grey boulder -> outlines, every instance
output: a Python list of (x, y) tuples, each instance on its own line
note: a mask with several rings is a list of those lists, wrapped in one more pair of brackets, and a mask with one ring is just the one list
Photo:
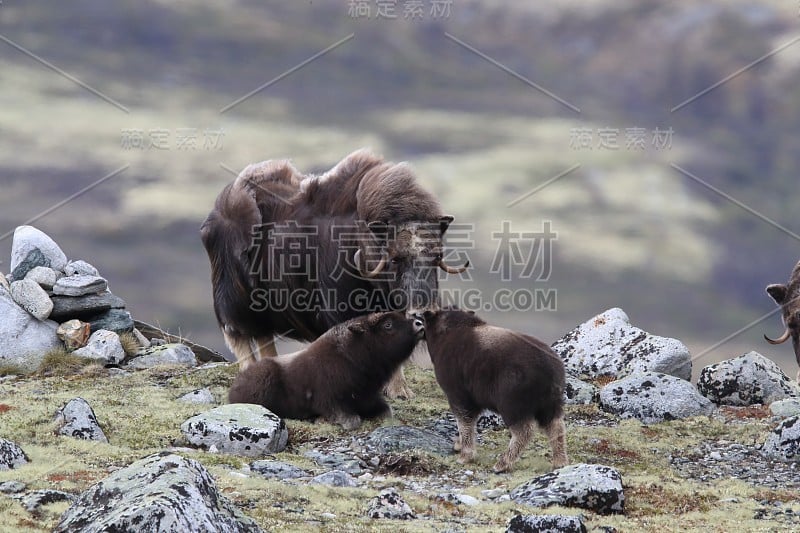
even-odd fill
[(14, 302), (10, 294), (4, 288), (0, 287), (0, 363), (18, 366), (27, 371), (35, 370), (38, 366), (46, 352), (62, 345), (56, 333), (59, 324), (49, 320), (42, 321), (38, 320)]
[(189, 367), (193, 367), (197, 365), (197, 360), (193, 351), (187, 345), (176, 343), (167, 344), (152, 346), (148, 348), (141, 349), (136, 356), (129, 361), (126, 366), (135, 369), (143, 369), (161, 365), (179, 365)]
[(453, 441), (431, 431), (407, 426), (387, 426), (377, 428), (367, 436), (365, 443), (368, 447), (374, 448), (379, 453), (387, 453), (417, 449), (442, 456), (453, 453)]
[(127, 332), (131, 332), (134, 328), (134, 321), (128, 310), (112, 308), (95, 315), (88, 316), (83, 320), (90, 323), (92, 332), (102, 329), (113, 331), (119, 334)]
[(375, 497), (368, 502), (367, 516), (373, 519), (389, 519), (406, 520), (415, 519), (416, 515), (411, 508), (394, 488), (389, 488), (383, 490)]
[(42, 506), (63, 501), (67, 501), (72, 502), (76, 500), (76, 496), (72, 494), (58, 490), (48, 489), (43, 489), (30, 492), (21, 498), (22, 503), (26, 510), (31, 513), (35, 513), (39, 511)]
[(769, 406), (770, 412), (775, 416), (786, 418), (794, 416), (800, 416), (800, 398), (788, 398), (772, 402)]
[(762, 453), (767, 457), (777, 461), (786, 462), (800, 462), (800, 417), (796, 416), (784, 420), (775, 428), (771, 431), (762, 447)]
[(654, 423), (703, 415), (710, 416), (716, 408), (707, 398), (703, 397), (691, 383), (673, 376), (652, 372), (639, 372), (608, 384), (600, 390), (600, 405), (603, 410), (627, 418), (636, 418), (645, 423)]
[(566, 376), (566, 385), (564, 393), (564, 399), (566, 404), (573, 405), (585, 405), (599, 402), (599, 389), (594, 385), (570, 376)]
[(214, 448), (220, 452), (251, 457), (259, 457), (284, 450), (288, 440), (288, 431), (283, 420), (264, 407), (250, 404), (227, 404), (188, 419), (181, 426), (181, 431), (190, 443), (204, 449)]
[(111, 309), (124, 309), (126, 304), (122, 299), (108, 291), (81, 296), (65, 296), (53, 295), (51, 299), (53, 303), (53, 309), (51, 315), (51, 319), (59, 321), (64, 321), (75, 318), (84, 319), (102, 313)]
[(536, 515), (517, 515), (509, 521), (506, 533), (585, 533), (587, 530), (581, 515), (561, 515), (555, 514), (549, 515), (540, 514)]
[(199, 462), (173, 454), (163, 452), (145, 458), (117, 471), (85, 491), (63, 514), (54, 532), (89, 533), (109, 531), (197, 531), (223, 533), (253, 533), (263, 531), (254, 521), (243, 514), (220, 493), (208, 471)]
[[(63, 271), (67, 264), (67, 258), (56, 242), (43, 232), (32, 226), (20, 226), (15, 229), (12, 244), (10, 267), (13, 279), (23, 279), (29, 270), (37, 266), (46, 266), (58, 271)], [(42, 258), (34, 261), (30, 261), (35, 255)]]
[(349, 473), (339, 470), (335, 470), (315, 476), (308, 483), (314, 484), (325, 485), (335, 487), (354, 487), (358, 485), (356, 481)]
[(90, 440), (108, 443), (108, 440), (99, 424), (95, 414), (88, 402), (82, 398), (74, 398), (57, 411), (55, 418), (57, 428), (56, 433), (62, 435), (84, 440)]
[(679, 340), (652, 335), (632, 325), (628, 317), (621, 308), (612, 308), (578, 326), (552, 345), (553, 350), (561, 357), (567, 370), (575, 375), (593, 378), (600, 376), (622, 377), (637, 371), (649, 371), (665, 373), (687, 380), (691, 380), (691, 358), (688, 348)]
[(91, 335), (88, 341), (87, 345), (72, 352), (76, 356), (97, 360), (98, 363), (104, 365), (112, 365), (119, 364), (125, 357), (125, 352), (119, 337), (116, 333), (105, 330), (98, 330)]
[(621, 475), (613, 468), (601, 465), (579, 463), (562, 468), (535, 478), (513, 489), (510, 494), (511, 499), (516, 503), (539, 507), (545, 507), (554, 505), (585, 508), (600, 514), (622, 513), (624, 509), (624, 496)]
[(251, 463), (249, 467), (251, 471), (259, 474), (268, 479), (278, 479), (282, 480), (309, 477), (308, 473), (302, 469), (294, 465), (280, 461), (270, 460), (259, 460)]
[(10, 293), (12, 298), (15, 302), (38, 320), (44, 320), (49, 317), (53, 308), (53, 304), (50, 299), (46, 291), (37, 283), (29, 279), (23, 279), (11, 283), (10, 288)]
[(6, 439), (0, 438), (0, 471), (13, 469), (28, 463), (28, 459), (23, 450), (15, 443)]
[(745, 406), (755, 404), (767, 404), (790, 397), (800, 397), (800, 385), (785, 375), (777, 364), (756, 352), (752, 351), (737, 357), (707, 366), (702, 369), (697, 385), (699, 392), (715, 403), (722, 405)]
[(53, 287), (53, 292), (56, 295), (71, 296), (82, 296), (102, 292), (108, 289), (107, 281), (103, 277), (78, 274), (70, 276), (66, 276), (59, 279)]
[(64, 267), (64, 273), (68, 276), (78, 275), (99, 276), (99, 272), (95, 267), (83, 260), (74, 260), (76, 261), (71, 261)]

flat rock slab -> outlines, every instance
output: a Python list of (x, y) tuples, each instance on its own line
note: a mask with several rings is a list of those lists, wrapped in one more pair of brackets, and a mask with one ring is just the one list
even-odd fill
[(540, 514), (536, 515), (517, 515), (509, 521), (506, 533), (536, 533), (540, 532), (555, 533), (585, 533), (587, 529), (584, 523), (583, 517), (579, 515), (561, 515), (555, 514), (551, 515)]
[(775, 428), (770, 432), (762, 448), (762, 453), (766, 456), (774, 460), (785, 462), (800, 462), (800, 417), (794, 416), (783, 421)]
[(99, 424), (95, 414), (88, 402), (82, 398), (76, 398), (69, 401), (65, 406), (58, 410), (55, 417), (55, 421), (58, 428), (55, 433), (79, 439), (96, 441), (108, 443), (108, 440)]
[(53, 309), (53, 305), (47, 293), (39, 284), (32, 280), (28, 279), (15, 281), (10, 284), (10, 291), (12, 298), (15, 302), (38, 320), (44, 320), (49, 317)]
[(125, 309), (126, 303), (122, 299), (107, 291), (98, 293), (81, 296), (63, 296), (55, 295), (51, 297), (53, 308), (51, 318), (60, 322), (72, 319), (83, 319), (88, 318), (111, 309)]
[(38, 367), (46, 352), (62, 345), (56, 333), (58, 326), (55, 322), (48, 320), (42, 321), (38, 320), (14, 302), (10, 295), (4, 288), (0, 287), (0, 344), (0, 363), (17, 366), (26, 371), (33, 371)]
[(415, 519), (416, 515), (411, 508), (394, 488), (389, 488), (383, 490), (375, 497), (368, 502), (367, 517), (374, 519), (387, 519), (408, 520)]
[(150, 368), (161, 365), (179, 365), (189, 367), (193, 367), (197, 365), (197, 359), (191, 349), (187, 346), (183, 344), (174, 343), (154, 346), (140, 350), (137, 356), (131, 359), (125, 366), (136, 369), (143, 369)]
[(288, 431), (283, 420), (264, 407), (250, 404), (227, 404), (188, 419), (181, 426), (181, 431), (190, 443), (204, 449), (209, 449), (213, 446), (221, 452), (250, 457), (259, 457), (284, 450), (288, 440)]
[(621, 475), (613, 468), (601, 465), (581, 463), (570, 465), (533, 479), (513, 489), (510, 494), (511, 499), (516, 503), (540, 507), (555, 505), (588, 509), (600, 514), (622, 513), (624, 509), (624, 496)]
[(751, 351), (738, 357), (707, 366), (702, 369), (697, 386), (699, 392), (718, 405), (746, 406), (756, 404), (767, 405), (777, 400), (800, 396), (800, 385), (784, 374), (778, 365), (755, 351)]
[(320, 466), (326, 468), (344, 471), (351, 475), (361, 475), (366, 465), (362, 463), (357, 459), (347, 454), (334, 452), (327, 453), (323, 453), (316, 450), (310, 450), (303, 453), (303, 456), (310, 459)]
[(13, 469), (28, 463), (28, 459), (23, 450), (15, 443), (6, 439), (0, 438), (0, 471)]
[(54, 531), (62, 533), (117, 531), (211, 532), (226, 533), (261, 533), (261, 529), (254, 521), (242, 513), (220, 493), (208, 471), (197, 461), (165, 452), (145, 458), (117, 471), (85, 491), (64, 513)]
[(80, 274), (76, 274), (71, 276), (66, 276), (59, 279), (53, 287), (53, 292), (55, 295), (74, 296), (80, 296), (102, 292), (108, 289), (108, 283), (104, 278), (97, 276), (92, 276)]
[(599, 389), (594, 385), (571, 376), (567, 376), (564, 394), (565, 403), (571, 405), (587, 405), (599, 402)]
[(367, 436), (365, 444), (380, 453), (387, 453), (417, 449), (442, 456), (453, 454), (453, 441), (431, 431), (407, 426), (389, 426), (378, 428)]
[(675, 376), (688, 381), (691, 377), (691, 357), (688, 348), (679, 340), (656, 336), (631, 325), (629, 318), (622, 309), (612, 308), (578, 326), (552, 345), (553, 349), (562, 359), (568, 372), (578, 376), (585, 376), (592, 378), (603, 376), (621, 377), (637, 371), (648, 371), (659, 372)]
[(715, 407), (710, 400), (701, 395), (691, 383), (669, 375), (652, 372), (639, 372), (608, 384), (600, 390), (600, 405), (603, 410), (626, 418), (636, 418), (645, 423), (655, 423), (702, 415), (709, 416), (715, 411)]
[(106, 330), (98, 330), (89, 337), (87, 345), (72, 352), (76, 356), (83, 357), (96, 360), (99, 364), (106, 365), (115, 365), (120, 363), (125, 357), (125, 352), (119, 337), (116, 333)]
[(353, 487), (357, 486), (357, 482), (349, 473), (339, 470), (334, 470), (313, 477), (308, 483), (314, 484), (325, 485), (335, 487)]
[[(32, 226), (20, 226), (15, 229), (12, 244), (10, 268), (14, 279), (23, 279), (29, 270), (37, 266), (46, 266), (62, 272), (67, 264), (66, 256), (56, 242), (43, 232)], [(32, 258), (28, 255), (36, 249), (42, 260), (27, 264), (27, 271), (25, 263), (27, 259)]]
[(283, 480), (310, 477), (310, 474), (304, 470), (292, 464), (273, 460), (261, 460), (252, 462), (249, 467), (251, 471), (259, 474), (266, 478)]

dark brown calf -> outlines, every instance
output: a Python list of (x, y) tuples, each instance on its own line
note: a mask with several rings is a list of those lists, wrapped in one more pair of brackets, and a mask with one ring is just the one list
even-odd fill
[(444, 391), (457, 422), (459, 434), (453, 448), (460, 452), (459, 463), (471, 462), (475, 455), (476, 420), (483, 409), (490, 409), (501, 415), (511, 434), (508, 450), (500, 456), (493, 469), (497, 472), (507, 471), (515, 462), (532, 437), (534, 420), (548, 436), (552, 450), (552, 463), (555, 469), (566, 465), (565, 430), (563, 419), (563, 394), (565, 386), (565, 373), (562, 361), (549, 347), (537, 339), (520, 333), (489, 325), (472, 313), (459, 310), (425, 311), (425, 334), (437, 381)]
[(388, 415), (391, 411), (380, 393), (392, 375), (411, 354), (423, 332), (423, 323), (420, 319), (407, 318), (402, 312), (386, 312), (356, 318), (333, 327), (304, 349), (295, 353), (254, 361), (246, 370), (238, 374), (229, 392), (229, 402), (234, 403), (250, 403), (262, 405), (281, 417), (296, 419), (308, 419), (320, 417), (349, 429), (356, 429), (364, 419)]

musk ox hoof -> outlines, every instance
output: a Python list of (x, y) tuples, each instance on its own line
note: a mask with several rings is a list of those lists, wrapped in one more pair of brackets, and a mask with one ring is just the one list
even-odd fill
[(493, 471), (498, 474), (501, 473), (506, 472), (511, 466), (511, 465), (507, 463), (502, 459), (500, 459), (493, 467)]
[(475, 453), (466, 453), (466, 454), (462, 452), (457, 459), (458, 464), (467, 464), (473, 462), (475, 458)]
[(558, 457), (553, 459), (552, 464), (554, 470), (556, 470), (564, 467), (568, 465), (568, 460), (566, 456), (562, 457)]
[(415, 395), (404, 382), (398, 385), (391, 382), (385, 389), (385, 393), (388, 398), (393, 399), (411, 400), (415, 398)]
[(461, 441), (459, 436), (455, 436), (457, 437), (454, 437), (453, 450), (457, 452), (461, 451), (462, 447)]

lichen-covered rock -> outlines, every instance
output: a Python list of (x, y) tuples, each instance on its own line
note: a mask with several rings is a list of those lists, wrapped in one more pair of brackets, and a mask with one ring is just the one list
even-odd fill
[(655, 423), (695, 416), (710, 415), (714, 412), (715, 407), (707, 398), (703, 397), (691, 383), (673, 376), (652, 372), (639, 372), (608, 384), (600, 390), (600, 405), (603, 410), (627, 418), (636, 418), (645, 423)]
[(540, 507), (555, 505), (588, 509), (600, 514), (622, 513), (624, 509), (624, 496), (621, 475), (613, 468), (601, 465), (579, 463), (561, 468), (550, 473), (539, 476), (513, 489), (510, 494), (511, 499), (517, 503)]
[(566, 404), (575, 405), (587, 405), (599, 402), (599, 389), (594, 385), (571, 376), (567, 376), (564, 394), (564, 399)]
[(44, 320), (49, 317), (53, 308), (53, 304), (50, 299), (46, 291), (37, 283), (29, 279), (23, 279), (11, 283), (10, 288), (10, 293), (12, 298), (15, 302), (38, 320)]
[(743, 355), (704, 367), (701, 372), (697, 386), (699, 392), (715, 403), (722, 405), (745, 406), (755, 404), (768, 404), (781, 399), (800, 396), (800, 385), (785, 375), (777, 364), (756, 352), (752, 351)]
[(71, 261), (64, 267), (64, 273), (68, 276), (78, 275), (99, 276), (98, 270), (92, 265), (82, 260), (74, 260), (76, 261)]
[(206, 404), (214, 404), (216, 401), (211, 391), (207, 388), (203, 388), (192, 391), (181, 396), (176, 400), (185, 403)]
[(15, 229), (12, 244), (10, 267), (13, 279), (18, 280), (23, 279), (29, 271), (37, 266), (46, 266), (62, 272), (67, 263), (66, 255), (55, 242), (46, 234), (32, 226), (20, 226)]
[(294, 465), (280, 461), (270, 460), (259, 460), (251, 463), (249, 467), (251, 471), (259, 474), (269, 479), (278, 479), (282, 480), (309, 477), (308, 473), (302, 469)]
[(769, 406), (770, 412), (775, 416), (786, 418), (796, 416), (800, 416), (800, 398), (788, 398), (772, 402)]
[(213, 446), (221, 452), (251, 457), (259, 457), (284, 450), (288, 440), (288, 431), (283, 420), (262, 406), (247, 404), (227, 404), (188, 419), (181, 426), (181, 430), (189, 442), (206, 450)]
[(354, 487), (358, 485), (356, 481), (349, 473), (339, 470), (334, 470), (313, 477), (308, 483), (331, 486), (334, 487)]
[(59, 279), (53, 287), (53, 293), (56, 295), (71, 296), (75, 297), (102, 292), (107, 290), (108, 286), (107, 282), (103, 277), (78, 274), (70, 276), (66, 276)]
[(681, 342), (675, 339), (655, 336), (631, 325), (628, 317), (620, 308), (612, 308), (578, 326), (552, 345), (553, 350), (561, 357), (567, 370), (575, 375), (591, 377), (606, 376), (621, 377), (637, 371), (648, 371), (659, 372), (675, 376), (685, 380), (691, 380), (691, 358), (688, 348)]
[(35, 370), (38, 366), (46, 352), (61, 345), (56, 333), (58, 325), (54, 322), (49, 320), (38, 320), (14, 302), (10, 294), (4, 288), (0, 288), (0, 344), (0, 363), (19, 367), (27, 371)]
[(107, 290), (103, 292), (81, 296), (62, 296), (56, 295), (52, 296), (53, 308), (51, 315), (51, 319), (59, 321), (77, 318), (82, 319), (90, 318), (111, 309), (124, 309), (126, 304), (123, 300)]
[(99, 364), (106, 365), (119, 364), (125, 357), (125, 352), (119, 337), (116, 333), (105, 330), (98, 330), (89, 337), (88, 342), (85, 346), (74, 351), (73, 354), (77, 356), (96, 360)]
[(50, 489), (33, 490), (21, 498), (23, 505), (28, 512), (35, 513), (39, 511), (41, 506), (64, 501), (72, 502), (76, 500), (76, 496), (72, 494), (63, 491)]
[(15, 443), (6, 439), (0, 438), (0, 471), (13, 469), (28, 463), (28, 459), (23, 450)]
[(61, 276), (60, 272), (58, 272), (51, 268), (42, 266), (37, 266), (29, 271), (26, 275), (24, 279), (32, 281), (36, 283), (44, 289), (50, 290)]
[(319, 466), (326, 468), (344, 471), (351, 475), (359, 475), (363, 473), (363, 466), (367, 466), (348, 454), (333, 452), (325, 453), (315, 450), (310, 450), (303, 453), (304, 456), (312, 460)]
[(417, 449), (440, 455), (448, 455), (453, 453), (453, 441), (433, 432), (408, 426), (387, 426), (378, 428), (368, 435), (365, 444), (375, 449), (380, 453), (387, 453)]
[(161, 453), (144, 458), (118, 471), (84, 491), (63, 515), (54, 532), (71, 533), (97, 533), (107, 531), (157, 531), (172, 532), (195, 531), (225, 533), (254, 533), (263, 531), (254, 521), (244, 515), (220, 493), (208, 471), (199, 462), (173, 454)]
[(136, 369), (143, 369), (161, 365), (180, 365), (189, 367), (193, 367), (197, 365), (197, 360), (195, 354), (188, 346), (178, 343), (164, 344), (158, 345), (147, 348), (141, 349), (136, 356), (129, 361), (126, 366)]
[(784, 420), (775, 428), (770, 432), (762, 448), (762, 453), (766, 456), (774, 460), (785, 462), (800, 462), (800, 417), (796, 416)]
[(587, 530), (581, 515), (561, 515), (553, 514), (551, 515), (540, 514), (536, 515), (517, 515), (509, 521), (506, 533), (585, 533)]
[(85, 440), (90, 440), (104, 442), (109, 442), (99, 424), (95, 414), (88, 402), (82, 398), (76, 398), (71, 400), (63, 407), (57, 411), (55, 418), (57, 429), (57, 434)]
[(13, 480), (9, 481), (0, 482), (0, 493), (7, 494), (16, 494), (24, 491), (28, 486), (23, 482)]
[(406, 520), (415, 519), (416, 515), (411, 508), (402, 498), (394, 488), (389, 488), (381, 491), (378, 496), (372, 498), (369, 502), (367, 512), (367, 516), (374, 519), (391, 519)]

